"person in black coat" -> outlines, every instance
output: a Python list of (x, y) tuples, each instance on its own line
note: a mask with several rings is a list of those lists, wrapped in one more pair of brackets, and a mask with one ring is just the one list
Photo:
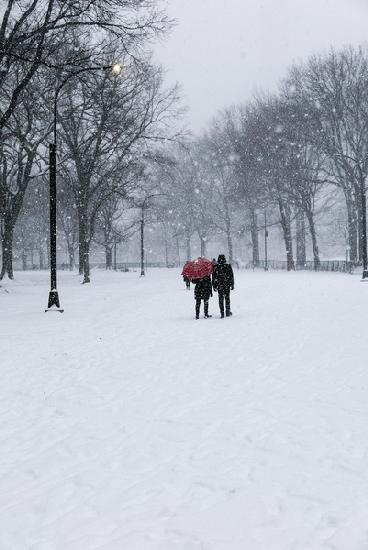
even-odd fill
[(224, 301), (225, 303), (225, 312), (227, 317), (233, 314), (230, 309), (230, 290), (234, 290), (234, 276), (232, 266), (226, 262), (225, 255), (222, 254), (218, 256), (218, 260), (216, 265), (214, 268), (212, 280), (213, 286), (213, 290), (218, 291), (219, 301), (219, 305), (221, 316), (221, 318), (224, 318)]
[(191, 281), (195, 284), (194, 295), (196, 302), (195, 311), (196, 315), (196, 319), (199, 319), (200, 307), (202, 299), (204, 302), (204, 317), (207, 318), (211, 317), (208, 312), (209, 303), (209, 299), (212, 295), (212, 284), (210, 276), (208, 276), (201, 279), (196, 279)]
[(187, 290), (190, 290), (190, 279), (185, 275), (183, 275), (183, 279), (186, 285)]

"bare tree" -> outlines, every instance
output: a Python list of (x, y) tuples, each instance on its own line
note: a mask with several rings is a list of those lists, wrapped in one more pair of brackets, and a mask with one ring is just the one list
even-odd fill
[(368, 127), (368, 57), (365, 49), (348, 47), (339, 52), (332, 51), (327, 55), (318, 55), (311, 58), (306, 64), (297, 66), (291, 70), (284, 89), (288, 95), (288, 99), (304, 111), (306, 119), (305, 129), (308, 133), (310, 143), (314, 144), (325, 157), (324, 171), (326, 180), (340, 187), (344, 193), (347, 209), (350, 248), (352, 260), (356, 261), (358, 254), (356, 243), (357, 225), (358, 220), (360, 251), (363, 245), (362, 240), (363, 225), (362, 198), (365, 193), (365, 183), (368, 172), (368, 143), (366, 138)]
[[(40, 147), (49, 131), (50, 127), (45, 121), (47, 110), (45, 103), (39, 93), (40, 82), (35, 82), (24, 91), (22, 104), (12, 113), (3, 129), (4, 133), (0, 148), (1, 175), (0, 184), (0, 206), (2, 249), (2, 264), (0, 280), (6, 275), (13, 279), (12, 254), (14, 228), (21, 210), (28, 185), (37, 172), (42, 171), (42, 160), (39, 153)], [(17, 81), (23, 77), (17, 75)]]
[(5, 6), (2, 20), (0, 24), (0, 89), (9, 84), (14, 67), (21, 65), (23, 69), (22, 77), (12, 88), (9, 97), (4, 102), (0, 92), (0, 133), (22, 100), (23, 95), (28, 85), (41, 67), (56, 68), (64, 67), (72, 70), (90, 62), (91, 57), (96, 58), (95, 41), (91, 38), (91, 43), (88, 51), (71, 52), (67, 58), (58, 56), (58, 52), (69, 38), (70, 32), (79, 29), (79, 34), (98, 30), (100, 35), (108, 34), (116, 38), (128, 52), (136, 53), (136, 48), (150, 37), (165, 30), (169, 23), (167, 17), (158, 8), (155, 0), (71, 0), (64, 0), (60, 2), (53, 0), (5, 0)]
[(107, 74), (103, 75), (89, 74), (75, 86), (67, 88), (68, 104), (64, 106), (61, 116), (62, 134), (65, 145), (77, 175), (77, 189), (75, 190), (79, 222), (79, 269), (84, 275), (84, 282), (89, 282), (89, 249), (98, 212), (104, 201), (117, 191), (125, 183), (115, 176), (118, 169), (122, 174), (135, 155), (140, 155), (149, 142), (168, 136), (167, 123), (177, 100), (176, 88), (163, 91), (161, 70), (151, 65), (148, 61), (130, 62), (126, 60), (123, 78), (112, 80)]
[(200, 143), (202, 154), (202, 163), (205, 167), (204, 173), (204, 177), (207, 177), (211, 190), (213, 217), (213, 224), (220, 232), (225, 234), (228, 247), (228, 255), (230, 263), (233, 261), (233, 216), (236, 199), (237, 186), (236, 181), (236, 167), (238, 160), (236, 148), (234, 140), (236, 134), (233, 117), (231, 111), (225, 111), (213, 120), (209, 130)]

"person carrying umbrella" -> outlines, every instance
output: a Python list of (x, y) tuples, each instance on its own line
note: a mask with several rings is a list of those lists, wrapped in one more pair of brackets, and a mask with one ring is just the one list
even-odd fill
[(230, 290), (234, 290), (234, 276), (232, 266), (226, 263), (226, 256), (222, 254), (218, 256), (218, 260), (213, 272), (212, 282), (214, 291), (218, 291), (220, 313), (222, 318), (224, 318), (224, 300), (226, 317), (233, 315), (230, 309)]
[(208, 312), (209, 303), (209, 299), (212, 295), (212, 282), (210, 276), (213, 270), (213, 266), (211, 261), (204, 258), (199, 258), (197, 259), (186, 263), (183, 268), (182, 275), (188, 277), (193, 284), (195, 284), (194, 295), (196, 302), (195, 311), (196, 319), (199, 319), (201, 301), (204, 300), (204, 317), (207, 318), (211, 317)]
[(183, 279), (186, 285), (187, 290), (190, 290), (190, 280), (187, 276), (183, 275)]
[(213, 317), (208, 313), (209, 307), (209, 298), (212, 297), (212, 285), (211, 278), (212, 277), (208, 276), (201, 279), (191, 280), (195, 285), (194, 294), (196, 303), (195, 308), (196, 319), (199, 319), (200, 309), (202, 299), (204, 302), (204, 317), (207, 318)]

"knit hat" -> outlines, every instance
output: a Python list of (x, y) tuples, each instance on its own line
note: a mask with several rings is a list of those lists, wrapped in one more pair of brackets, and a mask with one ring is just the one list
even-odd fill
[(224, 254), (220, 254), (218, 257), (218, 264), (225, 264), (226, 262), (226, 258)]

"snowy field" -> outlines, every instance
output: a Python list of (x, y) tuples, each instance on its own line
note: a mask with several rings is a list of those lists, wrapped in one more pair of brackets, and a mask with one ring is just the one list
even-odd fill
[(43, 312), (48, 296), (48, 273), (16, 273), (16, 281), (0, 289), (1, 324), (0, 449), (0, 550), (368, 550), (368, 283), (360, 283), (359, 277), (340, 274), (235, 272), (236, 288), (232, 296), (233, 318), (220, 320), (215, 296), (209, 306), (214, 318), (195, 320), (193, 294), (186, 291), (177, 270), (149, 270), (144, 280), (135, 273), (92, 272), (92, 285), (81, 286), (77, 274), (59, 273), (59, 293), (65, 314)]

